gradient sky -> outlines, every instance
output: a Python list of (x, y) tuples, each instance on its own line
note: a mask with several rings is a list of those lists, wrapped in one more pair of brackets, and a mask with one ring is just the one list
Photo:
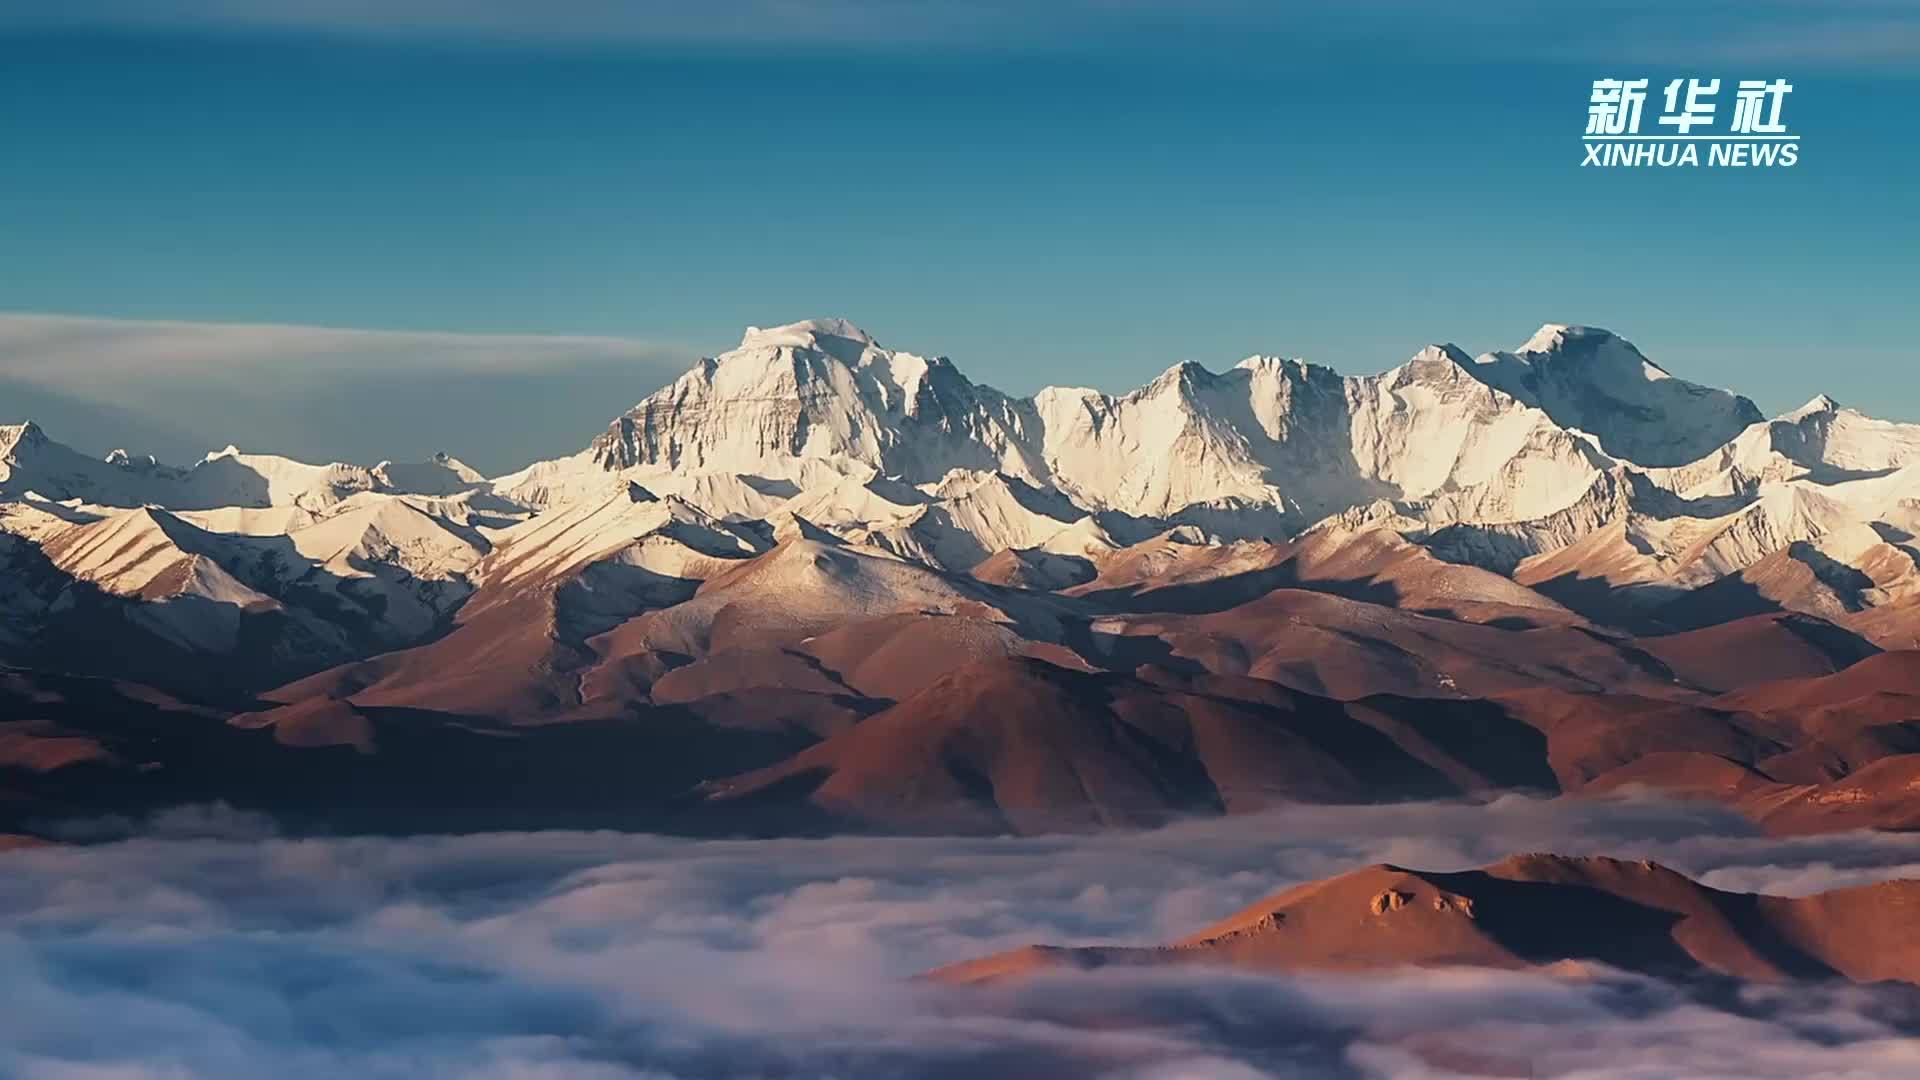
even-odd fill
[[(1774, 413), (1823, 391), (1879, 415), (1920, 420), (1912, 325), (1919, 280), (1920, 9), (1897, 2), (1483, 4), (1442, 20), (1411, 0), (1358, 2), (1332, 14), (1293, 4), (1114, 2), (953, 5), (845, 0), (690, 5), (602, 0), (350, 3), (90, 0), (34, 6), (0, 1), (0, 310), (130, 318), (633, 338), (674, 360), (635, 366), (630, 392), (599, 363), (591, 380), (554, 380), (568, 401), (538, 408), (542, 358), (497, 395), (475, 391), (473, 444), (450, 448), (496, 469), (515, 454), (568, 452), (685, 358), (731, 347), (745, 325), (840, 314), (895, 346), (952, 356), (973, 377), (1019, 393), (1057, 382), (1125, 390), (1180, 359), (1220, 368), (1253, 351), (1301, 355), (1352, 372), (1381, 370), (1437, 339), (1477, 351), (1515, 346), (1545, 321), (1615, 328), (1678, 375), (1739, 389)], [(1595, 77), (1790, 78), (1787, 121), (1804, 138), (1793, 170), (1582, 170), (1579, 137)], [(368, 459), (421, 452), (405, 422), (411, 393), (428, 409), (438, 377), (386, 384), (360, 373), (397, 421), (351, 423), (359, 382), (338, 384), (323, 417), (344, 429), (300, 450)], [(140, 415), (176, 359), (160, 351), (141, 378), (82, 390), (84, 357), (53, 390)], [(190, 414), (167, 419), (224, 445), (231, 403)], [(255, 387), (248, 421), (270, 436), (286, 402)], [(297, 377), (298, 351), (250, 364), (235, 378)], [(486, 431), (528, 412), (510, 451)]]

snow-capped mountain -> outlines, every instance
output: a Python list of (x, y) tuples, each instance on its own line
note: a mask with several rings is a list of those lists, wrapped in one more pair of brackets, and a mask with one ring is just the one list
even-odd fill
[(381, 463), (371, 468), (339, 463), (312, 465), (275, 455), (247, 454), (230, 444), (186, 468), (170, 466), (119, 448), (102, 459), (91, 458), (51, 439), (32, 421), (0, 427), (0, 498), (17, 498), (30, 493), (49, 500), (76, 500), (106, 506), (160, 505), (179, 510), (297, 506), (312, 510), (325, 508), (357, 492), (374, 491), (405, 494), (450, 495), (478, 489), (484, 482), (476, 471), (443, 454), (429, 462), (414, 464)]
[(842, 320), (817, 320), (768, 329), (750, 328), (738, 349), (699, 365), (613, 422), (591, 447), (594, 462), (608, 469), (648, 467), (689, 471), (723, 471), (792, 479), (804, 462), (820, 460), (863, 464), (912, 483), (935, 481), (952, 469), (996, 471), (1035, 481), (1045, 479), (1044, 465), (1030, 456), (1031, 406), (970, 382), (949, 362), (881, 348), (862, 330)]
[(1516, 352), (1495, 352), (1478, 358), (1472, 369), (1476, 378), (1546, 412), (1561, 426), (1592, 433), (1608, 453), (1647, 467), (1679, 465), (1699, 458), (1762, 419), (1759, 409), (1745, 397), (1677, 379), (1643, 356), (1632, 344), (1600, 328), (1545, 325)]
[[(1290, 531), (1353, 505), (1480, 487), (1506, 474), (1530, 474), (1532, 483), (1503, 488), (1513, 499), (1498, 512), (1525, 517), (1551, 512), (1559, 493), (1608, 461), (1592, 441), (1558, 426), (1550, 414), (1481, 379), (1480, 367), (1452, 346), (1430, 346), (1406, 364), (1378, 376), (1348, 377), (1303, 361), (1257, 355), (1217, 375), (1198, 364), (1180, 364), (1130, 395), (1053, 387), (1023, 400), (972, 383), (948, 360), (889, 350), (843, 320), (822, 320), (748, 331), (739, 348), (708, 360), (623, 415), (580, 456), (540, 464), (496, 482), (494, 490), (532, 504), (575, 498), (617, 472), (684, 495), (694, 477), (750, 477), (715, 512), (760, 516), (769, 508), (764, 496), (839, 486), (841, 478), (872, 476), (911, 486), (938, 485), (954, 472), (997, 474), (1029, 487), (1054, 490), (1088, 512), (1197, 523), (1224, 534), (1256, 535)], [(880, 518), (856, 508), (837, 507), (871, 522)], [(1674, 415), (1673, 424), (1695, 426), (1691, 417)]]
[[(739, 348), (710, 359), (621, 417), (583, 453), (500, 479), (494, 490), (532, 505), (621, 478), (682, 497), (723, 519), (801, 522), (846, 542), (951, 570), (969, 569), (1004, 551), (994, 573), (1068, 583), (1083, 573), (1049, 558), (1107, 553), (1175, 526), (1195, 526), (1211, 541), (1291, 535), (1323, 521), (1394, 529), (1448, 558), (1518, 575), (1556, 592), (1602, 584), (1601, 616), (1634, 618), (1767, 559), (1870, 560), (1874, 570), (1844, 604), (1853, 611), (1902, 594), (1920, 514), (1920, 483), (1903, 471), (1920, 451), (1920, 427), (1870, 419), (1824, 399), (1770, 421), (1745, 397), (1676, 378), (1617, 335), (1591, 327), (1545, 325), (1517, 350), (1473, 357), (1441, 344), (1380, 375), (1346, 376), (1300, 360), (1256, 355), (1220, 373), (1184, 363), (1128, 395), (1054, 387), (1022, 400), (970, 383), (950, 361), (890, 350), (844, 320), (820, 320), (749, 332)], [(1827, 599), (1785, 606), (1833, 611)]]
[[(595, 638), (637, 617), (689, 604), (738, 564), (795, 546), (918, 565), (968, 596), (982, 587), (1041, 593), (1084, 585), (1107, 562), (1153, 539), (1192, 546), (1313, 534), (1325, 548), (1396, 534), (1447, 560), (1497, 572), (1540, 604), (1626, 625), (1698, 625), (1722, 608), (1789, 608), (1842, 622), (1920, 593), (1920, 426), (1873, 420), (1824, 398), (1769, 421), (1744, 397), (1676, 379), (1621, 338), (1594, 328), (1547, 325), (1517, 350), (1476, 357), (1436, 344), (1382, 374), (1350, 376), (1298, 359), (1254, 355), (1220, 372), (1185, 362), (1126, 395), (1054, 387), (1022, 399), (970, 381), (951, 361), (888, 348), (843, 319), (762, 328), (640, 401), (578, 453), (489, 480), (446, 454), (423, 463), (312, 464), (227, 447), (185, 468), (120, 451), (98, 460), (61, 445), (31, 423), (0, 428), (0, 528), (7, 536), (6, 640), (109, 615), (180, 655), (228, 657), (257, 624), (276, 627), (257, 685), (434, 639), (504, 615), (547, 628), (525, 654), (542, 671), (582, 663)], [(653, 640), (691, 615), (653, 617)], [(746, 617), (708, 613), (701, 628)], [(864, 569), (847, 588), (879, 579)]]

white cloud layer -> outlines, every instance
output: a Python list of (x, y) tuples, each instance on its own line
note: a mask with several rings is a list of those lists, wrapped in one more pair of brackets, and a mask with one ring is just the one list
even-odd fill
[(609, 833), (504, 834), (438, 838), (283, 838), (249, 818), (202, 812), (167, 816), (131, 839), (97, 846), (9, 853), (0, 894), (0, 1074), (24, 1077), (302, 1077), (1113, 1076), (1118, 1077), (1445, 1076), (1460, 1068), (1526, 1067), (1550, 1076), (1898, 1076), (1920, 1069), (1920, 1003), (1901, 987), (1762, 987), (1723, 1001), (1636, 975), (1563, 982), (1525, 973), (1452, 971), (1272, 978), (1203, 971), (1109, 971), (1049, 978), (1009, 992), (960, 991), (906, 981), (928, 967), (1032, 941), (1149, 943), (1192, 928), (1286, 884), (1383, 860), (1454, 869), (1537, 848), (1655, 858), (1721, 883), (1802, 892), (1920, 862), (1920, 840), (1875, 834), (1772, 841), (1721, 810), (1652, 801), (1586, 803), (1508, 798), (1486, 807), (1439, 805), (1301, 810), (1092, 837), (704, 841)]

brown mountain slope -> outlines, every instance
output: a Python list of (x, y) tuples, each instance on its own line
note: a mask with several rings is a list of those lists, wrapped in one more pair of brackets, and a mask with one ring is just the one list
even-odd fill
[(1514, 570), (1512, 579), (1598, 622), (1634, 627), (1646, 622), (1645, 611), (1679, 590), (1663, 582), (1668, 566), (1628, 535), (1626, 519), (1593, 531), (1572, 544), (1522, 560)]
[(1152, 614), (1110, 620), (1095, 627), (1114, 631), (1114, 650), (1160, 641), (1172, 655), (1215, 673), (1254, 676), (1314, 694), (1349, 699), (1380, 693), (1425, 697), (1474, 697), (1544, 685), (1591, 690), (1617, 690), (1659, 696), (1694, 692), (1660, 662), (1625, 639), (1608, 637), (1579, 625), (1475, 624), (1352, 600), (1320, 592), (1282, 588), (1230, 609), (1198, 615)]
[(1644, 700), (1622, 695), (1579, 695), (1543, 688), (1498, 697), (1514, 716), (1546, 734), (1551, 764), (1564, 789), (1596, 794), (1636, 786), (1727, 803), (1775, 833), (1803, 834), (1854, 828), (1912, 829), (1920, 826), (1920, 652), (1892, 652), (1875, 655), (1834, 673), (1764, 682), (1707, 700), (1687, 702)]
[(1136, 675), (1073, 671), (1028, 658), (1000, 658), (962, 666), (908, 699), (775, 767), (704, 786), (709, 804), (742, 808), (800, 804), (858, 825), (899, 828), (1033, 831), (1059, 827), (1153, 822), (1181, 812), (1251, 810), (1287, 801), (1342, 803), (1450, 795), (1500, 788), (1554, 788), (1541, 733), (1496, 709), (1469, 702), (1423, 702), (1379, 696), (1349, 705), (1254, 679), (1144, 671)]
[(137, 817), (165, 807), (216, 802), (269, 813), (293, 825), (380, 832), (558, 827), (657, 826), (675, 810), (675, 799), (700, 780), (782, 760), (813, 740), (805, 734), (716, 724), (687, 709), (661, 708), (619, 720), (486, 730), (443, 714), (366, 707), (324, 699), (232, 718), (223, 710), (185, 702), (138, 684), (13, 669), (0, 670), (0, 833), (38, 831), (59, 818)]
[(1052, 591), (1082, 584), (1093, 579), (1096, 572), (1093, 562), (1085, 556), (1066, 555), (1031, 549), (1027, 550), (1002, 549), (974, 566), (968, 573), (980, 581), (1003, 586), (1038, 591)]
[(1808, 615), (1777, 613), (1751, 616), (1690, 631), (1635, 638), (1637, 648), (1656, 658), (1684, 682), (1711, 691), (1729, 691), (1766, 680), (1823, 676), (1840, 670), (1878, 652), (1878, 648), (1850, 631)]
[(503, 720), (528, 719), (567, 712), (579, 705), (577, 672), (591, 659), (578, 637), (562, 630), (562, 592), (553, 588), (531, 588), (463, 613), (450, 633), (434, 642), (333, 668), (269, 692), (266, 698), (292, 704), (314, 698), (348, 699), (362, 706), (427, 709), (452, 715)]
[[(456, 726), (502, 734), (567, 722), (606, 726), (610, 738), (677, 758), (645, 770), (668, 787), (636, 793), (636, 805), (667, 806), (699, 784), (691, 815), (753, 813), (749, 828), (778, 824), (761, 810), (866, 828), (1016, 830), (1153, 822), (1182, 812), (1236, 812), (1290, 801), (1340, 803), (1473, 794), (1499, 789), (1576, 790), (1656, 754), (1727, 763), (1769, 784), (1826, 785), (1887, 756), (1920, 752), (1917, 702), (1883, 695), (1869, 724), (1853, 703), (1790, 710), (1710, 695), (1768, 678), (1830, 674), (1874, 650), (1850, 633), (1806, 616), (1765, 616), (1686, 633), (1635, 639), (1603, 631), (1502, 579), (1446, 564), (1384, 532), (1210, 548), (1156, 540), (1102, 561), (1102, 579), (1064, 595), (1017, 590), (816, 539), (791, 538), (755, 555), (688, 510), (634, 497), (579, 511), (583, 524), (611, 516), (620, 527), (577, 543), (562, 519), (503, 542), (482, 566), (481, 587), (440, 640), (323, 672), (271, 694), (283, 706), (243, 717), (277, 745), (391, 757), (394, 746), (426, 746)], [(1709, 793), (1716, 785), (1655, 770), (1636, 778)], [(712, 750), (677, 756), (675, 738)], [(1430, 614), (1357, 598), (1426, 605)]]
[(1733, 807), (1775, 835), (1809, 835), (1855, 829), (1920, 830), (1920, 754), (1905, 753), (1882, 757), (1831, 780), (1805, 782), (1776, 779), (1779, 768), (1774, 758), (1751, 766), (1712, 754), (1678, 752), (1648, 754), (1595, 777), (1582, 788), (1584, 794), (1601, 794), (1637, 787), (1651, 789), (1675, 796), (1709, 799)]
[(1183, 940), (1159, 948), (1028, 948), (939, 969), (930, 977), (953, 984), (995, 981), (1062, 967), (1083, 969), (1120, 964), (1211, 964), (1256, 971), (1458, 965), (1521, 969), (1584, 961), (1661, 975), (1706, 972), (1761, 981), (1803, 976), (1920, 982), (1920, 881), (1893, 881), (1797, 899), (1721, 892), (1653, 863), (1523, 854), (1477, 870), (1437, 874), (1382, 864), (1282, 892)]
[[(443, 638), (323, 672), (267, 695), (288, 704), (316, 697), (351, 700), (356, 706), (419, 709), (504, 724), (616, 718), (647, 704), (688, 705), (744, 723), (775, 722), (752, 708), (755, 697), (805, 716), (804, 728), (838, 728), (913, 694), (966, 661), (1032, 655), (1063, 666), (1130, 671), (1142, 663), (1268, 680), (1313, 694), (1348, 699), (1378, 694), (1459, 699), (1542, 686), (1676, 698), (1730, 689), (1757, 676), (1827, 673), (1872, 649), (1843, 631), (1799, 617), (1758, 621), (1726, 641), (1727, 627), (1640, 641), (1598, 632), (1556, 604), (1486, 571), (1446, 564), (1385, 530), (1313, 534), (1289, 544), (1189, 545), (1162, 538), (1116, 553), (1103, 563), (1103, 579), (1060, 596), (1012, 589), (835, 544), (793, 537), (755, 556), (679, 506), (617, 498), (541, 525), (505, 539), (479, 568), (480, 586)], [(1728, 664), (1730, 646), (1766, 664)], [(569, 538), (596, 522), (591, 542)]]
[(1801, 710), (1853, 703), (1882, 695), (1920, 698), (1920, 651), (1896, 651), (1875, 655), (1833, 673), (1811, 676), (1777, 675), (1773, 678), (1721, 696), (1716, 703), (1723, 707), (1759, 712), (1787, 709)]
[(849, 686), (870, 697), (899, 701), (911, 696), (949, 672), (974, 661), (1013, 656), (1031, 656), (1070, 669), (1089, 670), (1089, 664), (1065, 646), (1027, 640), (1003, 623), (979, 618), (903, 613), (847, 623), (806, 640), (796, 649), (839, 674)]
[(1508, 621), (1518, 625), (1573, 625), (1585, 621), (1559, 603), (1505, 577), (1479, 567), (1447, 562), (1385, 528), (1347, 529), (1329, 527), (1284, 543), (1248, 541), (1225, 545), (1194, 545), (1170, 536), (1146, 541), (1102, 557), (1097, 578), (1066, 592), (1127, 611), (1197, 613), (1227, 610), (1279, 588), (1303, 589), (1472, 622)]
[(1545, 735), (1548, 762), (1563, 789), (1576, 790), (1606, 772), (1651, 754), (1683, 752), (1709, 755), (1750, 764), (1792, 748), (1791, 741), (1739, 712), (1714, 709), (1699, 704), (1624, 694), (1575, 693), (1549, 688), (1536, 688), (1497, 696), (1494, 700), (1515, 718)]
[(1035, 652), (1069, 663), (1073, 654), (1048, 644), (1062, 635), (1062, 602), (937, 572), (911, 563), (796, 538), (755, 557), (701, 564), (706, 580), (675, 578), (610, 561), (554, 576), (513, 575), (512, 546), (482, 568), (490, 575), (446, 636), (427, 645), (336, 668), (274, 691), (269, 697), (289, 704), (313, 697), (348, 698), (360, 706), (424, 709), (510, 724), (615, 718), (648, 704), (723, 706), (744, 722), (769, 723), (779, 718), (753, 714), (748, 695), (814, 695), (802, 712), (839, 711), (848, 723), (872, 709), (833, 700), (901, 697), (969, 658)]
[(1883, 648), (1908, 650), (1920, 649), (1920, 595), (1910, 595), (1848, 615), (1843, 621), (1843, 625)]
[[(1265, 679), (1145, 665), (1131, 673), (1067, 669), (1029, 657), (1001, 656), (960, 665), (909, 697), (772, 767), (702, 786), (703, 801), (712, 809), (803, 808), (856, 827), (1032, 831), (1061, 827), (1152, 822), (1183, 812), (1244, 812), (1283, 803), (1362, 803), (1512, 790), (1607, 793), (1632, 785), (1727, 802), (1779, 832), (1862, 826), (1907, 827), (1920, 818), (1920, 786), (1911, 793), (1891, 779), (1906, 761), (1920, 761), (1920, 699), (1881, 693), (1831, 706), (1755, 710), (1734, 697), (1681, 699), (1536, 687), (1478, 698), (1442, 699), (1376, 694), (1348, 702), (1295, 690)], [(1848, 673), (1825, 677), (1827, 693), (1888, 683), (1871, 670), (1846, 683)], [(1875, 668), (1896, 668), (1907, 660), (1879, 658)]]
[(1712, 704), (1756, 717), (1763, 726), (1791, 731), (1792, 752), (1761, 761), (1758, 766), (1772, 779), (1793, 783), (1828, 783), (1881, 758), (1920, 752), (1920, 652), (1893, 652), (1876, 655), (1831, 675), (1772, 681), (1721, 696)]

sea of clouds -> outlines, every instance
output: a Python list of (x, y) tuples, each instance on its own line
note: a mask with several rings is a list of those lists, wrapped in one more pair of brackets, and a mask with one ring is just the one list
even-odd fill
[(1472, 970), (1268, 977), (1203, 970), (1117, 970), (1047, 977), (1013, 988), (949, 988), (911, 980), (928, 968), (1025, 943), (1150, 943), (1187, 933), (1284, 886), (1381, 861), (1432, 869), (1461, 869), (1529, 849), (1653, 858), (1721, 887), (1798, 894), (1920, 872), (1920, 839), (1864, 833), (1782, 841), (1716, 808), (1660, 801), (1540, 801), (1513, 797), (1488, 804), (1295, 809), (1126, 834), (1024, 838), (876, 838), (700, 840), (617, 833), (532, 833), (437, 837), (286, 837), (262, 820), (217, 809), (178, 810), (93, 843), (0, 854), (0, 1075), (28, 1078), (265, 1077), (1177, 1077), (1517, 1075), (1694, 1076), (1920, 1076), (1920, 1006), (1905, 987), (1761, 986), (1708, 999), (1690, 988), (1623, 973), (1579, 979)]

